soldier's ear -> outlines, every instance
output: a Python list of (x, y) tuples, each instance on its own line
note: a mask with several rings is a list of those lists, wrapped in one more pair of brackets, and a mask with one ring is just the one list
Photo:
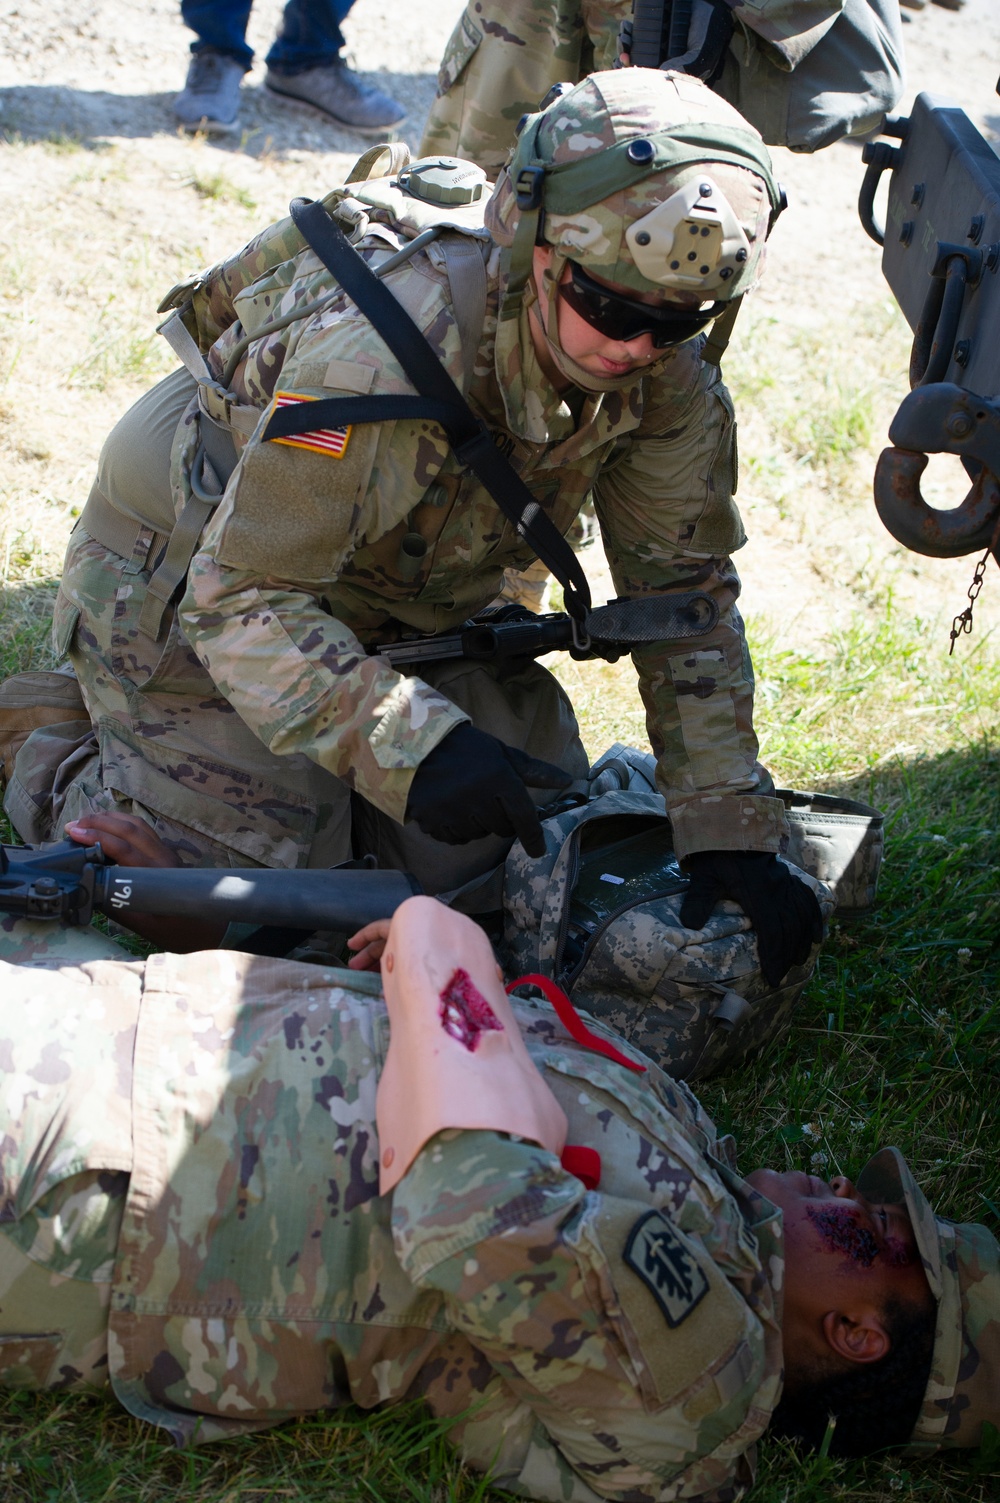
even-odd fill
[(887, 1356), (891, 1348), (891, 1340), (878, 1311), (873, 1306), (861, 1305), (846, 1311), (829, 1311), (822, 1319), (821, 1326), (825, 1340), (832, 1352), (843, 1359), (855, 1364), (871, 1364)]

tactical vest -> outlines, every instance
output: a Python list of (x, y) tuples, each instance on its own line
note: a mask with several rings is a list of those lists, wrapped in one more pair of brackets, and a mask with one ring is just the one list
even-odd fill
[[(166, 610), (179, 593), (202, 531), (222, 495), (242, 448), (268, 409), (242, 401), (230, 385), (250, 345), (265, 332), (275, 332), (316, 313), (341, 292), (337, 285), (276, 319), (273, 306), (292, 284), (307, 242), (290, 217), (270, 226), (240, 252), (206, 273), (173, 287), (157, 310), (171, 315), (158, 327), (196, 382), (196, 397), (184, 408), (171, 462), (171, 497), (151, 495), (148, 516), (124, 516), (95, 485), (80, 523), (98, 542), (122, 556), (130, 557), (142, 526), (156, 528), (149, 559), (155, 562), (141, 619), (142, 630), (154, 638), (161, 634)], [(404, 144), (373, 147), (358, 160), (345, 182), (320, 202), (354, 245), (364, 237), (382, 239), (391, 253), (377, 268), (381, 276), (435, 240), (441, 251), (463, 353), (463, 391), (468, 389), (483, 329), (488, 288), (484, 252), (491, 239), (481, 220), (487, 186), (484, 175), (469, 162), (424, 178), (406, 172), (410, 155)], [(238, 321), (243, 335), (227, 350), (225, 368), (216, 370), (206, 357), (214, 344)]]

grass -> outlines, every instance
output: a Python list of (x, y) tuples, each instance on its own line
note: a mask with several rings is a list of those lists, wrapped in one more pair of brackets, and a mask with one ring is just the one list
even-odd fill
[[(880, 420), (886, 402), (898, 403), (901, 394), (900, 371), (905, 369), (910, 336), (901, 314), (890, 300), (851, 318), (851, 343), (832, 352), (829, 327), (796, 328), (751, 308), (743, 318), (737, 336), (737, 359), (727, 364), (727, 374), (740, 415), (766, 412), (770, 442), (755, 444), (749, 462), (753, 470), (772, 468), (776, 465), (800, 477), (803, 465), (824, 483), (843, 481), (885, 426)], [(808, 374), (809, 401), (801, 401), (802, 390), (797, 381), (787, 379), (788, 370)]]
[[(917, 618), (848, 556), (856, 615), (805, 649), (766, 620), (750, 620), (764, 757), (781, 785), (842, 791), (886, 811), (887, 851), (878, 904), (868, 916), (835, 925), (789, 1034), (736, 1076), (702, 1084), (700, 1093), (722, 1127), (736, 1132), (744, 1168), (763, 1162), (833, 1172), (858, 1168), (874, 1147), (893, 1141), (908, 1154), (926, 1190), (945, 1213), (1000, 1225), (1000, 1134), (994, 1105), (1000, 1066), (1000, 1013), (996, 935), (1000, 896), (1000, 653), (984, 624), (948, 658), (946, 629)], [(6, 337), (26, 350), (0, 420), (0, 674), (49, 665), (48, 620), (71, 511), (85, 496), (100, 440), (117, 414), (167, 365), (149, 337), (156, 301), (172, 281), (245, 238), (248, 203), (220, 174), (199, 179), (184, 169), (191, 241), (174, 242), (175, 225), (132, 239), (127, 253), (73, 271), (70, 307), (46, 296), (56, 242), (50, 221), (42, 227), (46, 255), (27, 255), (24, 228), (8, 233), (16, 293), (0, 306)], [(475, 1503), (494, 1494), (455, 1461), (441, 1432), (415, 1410), (305, 1421), (202, 1451), (177, 1452), (109, 1400), (15, 1393), (0, 1397), (0, 1498), (5, 1503), (266, 1503), (285, 1499), (311, 1503)], [(743, 436), (744, 500), (759, 498), (783, 523), (821, 541), (845, 507), (863, 509), (877, 440), (903, 387), (907, 345), (897, 314), (876, 308), (862, 328), (789, 329), (745, 314), (731, 368)], [(764, 1441), (754, 1503), (993, 1503), (1000, 1494), (1000, 1459), (995, 1452), (917, 1461), (895, 1455), (848, 1465)], [(646, 731), (631, 668), (567, 662), (560, 669), (595, 755), (616, 739), (643, 745)], [(28, 369), (56, 414), (51, 460), (32, 454), (31, 411), (18, 382)], [(19, 144), (52, 194), (80, 161), (71, 143)], [(137, 169), (112, 152), (106, 190), (114, 210)]]
[(220, 172), (198, 174), (190, 179), (190, 185), (201, 198), (237, 205), (248, 211), (254, 211), (257, 207), (257, 200), (244, 188), (234, 183)]
[(19, 149), (30, 150), (33, 146), (51, 156), (75, 155), (82, 152), (105, 153), (112, 149), (110, 143), (100, 140), (84, 140), (80, 135), (59, 130), (32, 141), (27, 140), (15, 126), (0, 122), (0, 142), (6, 149)]

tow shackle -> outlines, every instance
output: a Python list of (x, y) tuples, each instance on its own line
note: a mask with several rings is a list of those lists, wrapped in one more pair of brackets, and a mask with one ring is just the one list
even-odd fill
[[(905, 397), (888, 431), (892, 446), (883, 451), (877, 462), (874, 485), (875, 503), (880, 519), (894, 538), (912, 551), (934, 557), (958, 557), (990, 547), (996, 550), (1000, 541), (1000, 405), (950, 383), (939, 382), (918, 386)], [(962, 459), (974, 480), (969, 492), (956, 508), (944, 510), (930, 506), (921, 495), (920, 480), (931, 453), (952, 453)]]

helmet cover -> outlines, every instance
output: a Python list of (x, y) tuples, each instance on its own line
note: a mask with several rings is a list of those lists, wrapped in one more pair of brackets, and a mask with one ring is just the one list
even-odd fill
[(530, 252), (536, 242), (554, 247), (559, 259), (572, 259), (613, 285), (639, 293), (682, 291), (709, 300), (727, 300), (745, 293), (761, 276), (767, 229), (780, 209), (780, 195), (762, 139), (738, 112), (698, 80), (681, 73), (629, 68), (594, 74), (560, 96), (524, 124), (510, 164), (503, 170), (486, 211), (486, 227), (507, 252), (509, 318), (530, 274)]

